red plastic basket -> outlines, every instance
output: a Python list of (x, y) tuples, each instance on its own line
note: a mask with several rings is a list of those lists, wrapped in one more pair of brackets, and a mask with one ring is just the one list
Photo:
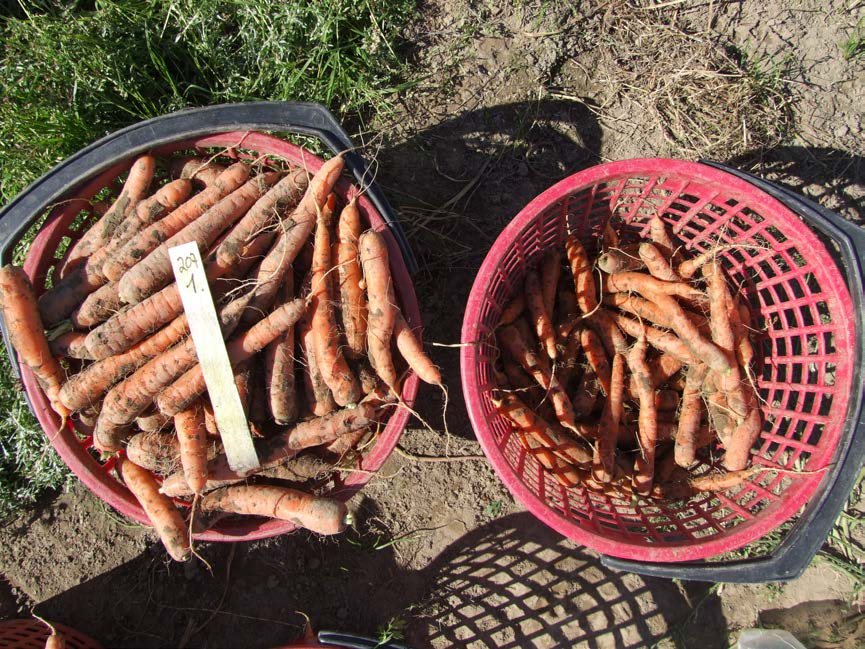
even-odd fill
[[(737, 549), (763, 536), (799, 512), (818, 487), (836, 449), (849, 431), (845, 430), (855, 374), (844, 354), (856, 348), (854, 307), (845, 280), (824, 244), (796, 215), (776, 199), (731, 174), (696, 163), (662, 159), (638, 159), (599, 165), (563, 180), (530, 202), (503, 231), (483, 262), (469, 297), (462, 334), (462, 382), (471, 422), (487, 457), (506, 486), (535, 516), (569, 538), (606, 555), (648, 562), (682, 562), (709, 558)], [(730, 279), (741, 288), (759, 323), (756, 373), (764, 423), (761, 438), (752, 450), (754, 462), (789, 472), (763, 471), (739, 488), (675, 502), (624, 501), (578, 487), (566, 489), (544, 472), (533, 457), (527, 455), (491, 402), (495, 356), (493, 332), (502, 309), (521, 286), (525, 269), (552, 247), (562, 248), (565, 234), (575, 232), (592, 252), (599, 226), (611, 215), (636, 237), (646, 234), (648, 219), (657, 214), (674, 227), (687, 250), (693, 254), (718, 243), (742, 245), (718, 252)]]
[[(36, 619), (18, 619), (0, 622), (0, 649), (44, 649), (46, 641), (51, 633), (46, 625)], [(102, 646), (89, 637), (76, 630), (61, 624), (52, 623), (56, 630), (63, 635), (66, 641), (66, 646), (70, 649), (102, 649)]]
[[(103, 462), (92, 448), (91, 430), (79, 423), (63, 427), (33, 375), (27, 367), (20, 367), (21, 377), (31, 408), (50, 441), (63, 460), (88, 488), (118, 511), (144, 524), (150, 524), (147, 516), (129, 490), (112, 475), (114, 459)], [(137, 155), (134, 155), (83, 181), (49, 216), (31, 244), (23, 265), (24, 270), (34, 283), (37, 293), (41, 293), (58, 262), (61, 243), (79, 238), (83, 232), (69, 228), (82, 209), (82, 202), (69, 199), (79, 198), (89, 200), (104, 188), (112, 186), (116, 178), (129, 168)], [(324, 162), (305, 149), (276, 137), (252, 131), (229, 131), (166, 143), (149, 149), (155, 155), (167, 155), (173, 152), (196, 150), (207, 154), (229, 148), (232, 152), (227, 157), (254, 158), (265, 154), (278, 157), (316, 172)], [(344, 202), (357, 195), (359, 209), (367, 224), (383, 234), (387, 242), (395, 291), (404, 314), (412, 327), (420, 326), (420, 317), (414, 289), (399, 246), (387, 223), (371, 201), (346, 179), (342, 177), (333, 190)], [(394, 449), (409, 417), (407, 408), (394, 409), (382, 430), (357, 467), (360, 471), (350, 473), (346, 479), (339, 479), (328, 495), (347, 501), (370, 480), (371, 474), (382, 466)], [(253, 518), (221, 521), (212, 529), (195, 537), (205, 541), (229, 541), (262, 539), (294, 531), (297, 526), (287, 521)], [(413, 404), (418, 388), (418, 378), (411, 373), (403, 383), (401, 398), (409, 405)]]

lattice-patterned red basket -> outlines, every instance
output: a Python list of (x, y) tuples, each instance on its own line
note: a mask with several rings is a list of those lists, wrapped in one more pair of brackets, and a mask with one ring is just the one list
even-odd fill
[[(697, 163), (659, 159), (639, 159), (599, 165), (565, 179), (536, 198), (519, 213), (498, 238), (483, 263), (469, 297), (462, 334), (462, 379), (469, 415), (483, 450), (508, 488), (538, 518), (571, 539), (607, 555), (648, 562), (680, 562), (710, 558), (741, 547), (761, 537), (796, 515), (815, 493), (847, 431), (848, 406), (859, 388), (847, 351), (856, 348), (854, 306), (844, 276), (820, 238), (781, 202), (731, 174)], [(764, 422), (762, 435), (751, 451), (755, 463), (785, 471), (761, 471), (742, 487), (668, 503), (649, 500), (624, 501), (578, 487), (565, 489), (527, 455), (491, 402), (495, 356), (493, 332), (503, 307), (521, 288), (524, 271), (552, 247), (562, 247), (566, 234), (575, 232), (592, 253), (598, 228), (610, 215), (638, 237), (647, 230), (648, 219), (657, 214), (673, 227), (690, 255), (719, 244), (737, 244), (718, 251), (730, 280), (740, 287), (758, 322), (756, 375)], [(699, 471), (713, 468), (705, 462)]]
[[(0, 648), (21, 649), (43, 649), (51, 632), (45, 624), (35, 619), (17, 619), (0, 622)], [(62, 635), (66, 642), (67, 649), (101, 649), (101, 645), (81, 632), (61, 624), (53, 624), (58, 633)]]

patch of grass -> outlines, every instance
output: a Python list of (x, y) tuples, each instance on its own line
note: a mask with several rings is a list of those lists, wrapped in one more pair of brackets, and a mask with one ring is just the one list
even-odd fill
[(860, 18), (856, 26), (845, 41), (841, 45), (842, 56), (845, 60), (850, 61), (865, 56), (865, 18)]
[[(317, 101), (327, 105), (350, 130), (362, 125), (370, 115), (392, 110), (394, 93), (406, 85), (407, 69), (397, 52), (404, 27), (414, 14), (417, 0), (348, 0), (273, 2), (265, 0), (128, 0), (101, 1), (20, 0), (0, 7), (0, 37), (5, 45), (0, 60), (0, 201), (5, 203), (58, 162), (98, 138), (131, 123), (190, 106), (261, 100)], [(28, 411), (14, 384), (5, 377), (0, 384), (0, 452), (0, 514), (31, 504), (43, 489), (60, 485), (69, 477)], [(3, 376), (9, 377), (8, 360), (0, 350)]]

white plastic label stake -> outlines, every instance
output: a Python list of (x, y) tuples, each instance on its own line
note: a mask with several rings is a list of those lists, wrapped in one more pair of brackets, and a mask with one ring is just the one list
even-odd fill
[(237, 388), (212, 297), (207, 281), (198, 245), (194, 241), (170, 248), (168, 252), (196, 351), (210, 398), (216, 422), (230, 467), (233, 471), (243, 474), (260, 467)]

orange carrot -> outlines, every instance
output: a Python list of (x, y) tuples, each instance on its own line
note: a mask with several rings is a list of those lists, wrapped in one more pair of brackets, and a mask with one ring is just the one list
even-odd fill
[(531, 456), (564, 487), (573, 487), (581, 483), (583, 473), (557, 456), (550, 450), (542, 446), (538, 441), (521, 430), (514, 430), (514, 435), (527, 454)]
[(155, 479), (149, 472), (128, 460), (124, 460), (120, 464), (119, 471), (124, 482), (141, 505), (170, 555), (176, 561), (185, 561), (191, 556), (189, 533), (186, 525), (171, 499), (160, 493)]
[(700, 492), (716, 492), (734, 488), (739, 486), (764, 468), (755, 466), (748, 469), (721, 473), (711, 473), (688, 478), (682, 481), (656, 485), (652, 496), (670, 500), (687, 498)]
[(390, 271), (387, 246), (384, 237), (373, 229), (360, 236), (360, 256), (368, 298), (368, 319), (367, 342), (369, 358), (378, 375), (394, 392), (398, 393), (398, 380), (390, 350), (390, 344), (397, 311)]
[(655, 215), (649, 222), (649, 236), (657, 249), (668, 262), (677, 247), (670, 230), (661, 217)]
[(179, 412), (174, 417), (175, 427), (179, 444), (180, 459), (187, 485), (196, 493), (201, 493), (207, 481), (207, 452), (206, 431), (203, 406), (199, 403), (189, 408)]
[(616, 353), (613, 358), (608, 395), (600, 420), (597, 439), (595, 443), (592, 465), (595, 479), (603, 483), (611, 482), (614, 477), (616, 443), (623, 412), (625, 375), (625, 359), (623, 355)]
[[(173, 418), (167, 417), (156, 411), (141, 415), (136, 418), (135, 422), (139, 429), (145, 432), (155, 432), (167, 428), (170, 423), (173, 423)], [(142, 466), (140, 462), (135, 462)]]
[(637, 380), (639, 404), (638, 434), (641, 452), (635, 461), (634, 470), (633, 487), (636, 492), (642, 494), (650, 494), (653, 481), (656, 445), (658, 441), (657, 414), (655, 408), (654, 387), (651, 383), (651, 373), (646, 360), (647, 343), (645, 338), (641, 337), (633, 346), (627, 357), (628, 366), (632, 374)]
[(525, 297), (522, 292), (505, 305), (499, 320), (499, 325), (505, 325), (511, 323), (521, 316), (525, 308)]
[(704, 364), (689, 366), (686, 373), (685, 388), (682, 397), (682, 405), (678, 423), (674, 453), (676, 464), (684, 468), (689, 468), (694, 462), (697, 448), (696, 439), (702, 416), (702, 396), (701, 391), (702, 385), (709, 368)]
[(398, 351), (421, 380), (432, 385), (442, 385), (441, 373), (424, 351), (420, 342), (408, 325), (401, 312), (397, 312), (393, 334)]
[(660, 294), (675, 296), (699, 303), (706, 303), (707, 299), (705, 293), (685, 282), (666, 282), (642, 273), (632, 272), (622, 272), (609, 275), (605, 278), (604, 287), (605, 293), (630, 292), (634, 291), (648, 298), (652, 295)]
[(599, 339), (592, 330), (587, 328), (582, 330), (580, 340), (582, 348), (586, 357), (594, 371), (603, 390), (606, 395), (610, 395), (611, 381), (611, 366), (602, 344)]
[(71, 313), (70, 319), (75, 327), (82, 329), (88, 328), (105, 321), (122, 308), (122, 302), (119, 297), (117, 283), (109, 282), (90, 294), (77, 309)]
[(343, 532), (348, 524), (348, 515), (345, 503), (335, 499), (317, 496), (288, 488), (265, 485), (229, 486), (207, 494), (201, 500), (202, 512), (223, 511), (239, 514), (263, 516), (289, 521), (316, 533), (328, 535)]
[(171, 176), (175, 178), (185, 178), (191, 180), (200, 184), (207, 188), (211, 186), (218, 180), (219, 176), (225, 169), (223, 166), (205, 158), (197, 156), (180, 156), (172, 158), (169, 167)]
[[(270, 412), (276, 422), (281, 425), (291, 423), (297, 419), (299, 412), (295, 382), (295, 361), (294, 356), (295, 342), (294, 327), (290, 327), (287, 331), (267, 346), (265, 350), (265, 384), (268, 388), (268, 403)], [(286, 276), (286, 281), (281, 290), (283, 303), (290, 300), (294, 295), (293, 278), (293, 273), (289, 272)]]
[(118, 197), (100, 219), (90, 227), (72, 248), (65, 261), (66, 266), (75, 266), (76, 260), (84, 260), (100, 248), (106, 245), (112, 237), (117, 226), (145, 195), (154, 175), (156, 168), (156, 159), (152, 156), (146, 155), (137, 159), (130, 168), (125, 184)]
[(713, 246), (691, 258), (685, 260), (679, 263), (676, 269), (677, 274), (684, 280), (689, 280), (707, 263), (711, 260), (715, 259), (719, 250), (719, 246)]
[[(233, 367), (246, 360), (251, 358), (297, 322), (307, 307), (306, 299), (298, 298), (282, 305), (245, 332), (227, 343), (227, 352)], [(172, 385), (164, 389), (157, 398), (157, 406), (163, 414), (174, 415), (190, 406), (207, 389), (200, 364), (195, 364), (186, 371), (184, 375), (176, 379)]]
[(750, 460), (750, 451), (755, 442), (759, 439), (762, 426), (761, 414), (759, 408), (752, 401), (749, 411), (743, 420), (735, 429), (729, 442), (725, 444), (724, 466), (730, 471), (738, 471), (746, 468)]
[(587, 468), (592, 462), (591, 452), (586, 446), (564, 434), (559, 432), (530, 409), (513, 393), (503, 393), (491, 400), (499, 412), (511, 422), (514, 427), (518, 428), (547, 448), (565, 461), (579, 467)]
[(279, 437), (272, 443), (272, 447), (283, 445), (283, 439), (287, 440), (287, 449), (298, 450), (332, 442), (340, 436), (349, 432), (370, 426), (374, 422), (376, 407), (372, 401), (365, 399), (355, 407), (342, 409), (321, 417), (299, 423), (284, 436)]
[(559, 382), (564, 390), (567, 392), (569, 384), (575, 375), (578, 365), (578, 356), (581, 345), (581, 337), (582, 329), (578, 326), (570, 334), (561, 348), (560, 361), (557, 366), (556, 371), (558, 372)]
[(249, 179), (250, 166), (243, 162), (237, 162), (218, 175), (206, 189), (192, 197), (178, 208), (159, 221), (142, 229), (128, 240), (102, 267), (103, 274), (110, 280), (119, 281), (124, 273), (167, 240), (206, 212), (219, 201), (245, 183)]
[(537, 336), (549, 359), (555, 360), (557, 352), (556, 347), (556, 338), (551, 319), (550, 312), (546, 310), (545, 299), (538, 274), (534, 269), (529, 269), (525, 276), (524, 293), (530, 319)]
[(651, 275), (656, 278), (663, 281), (674, 282), (682, 280), (671, 266), (669, 259), (660, 248), (652, 243), (644, 242), (639, 246), (639, 255)]
[(617, 353), (626, 353), (629, 346), (621, 330), (610, 313), (606, 309), (598, 307), (592, 314), (586, 316), (586, 322), (598, 336), (600, 338), (607, 353), (610, 357)]
[[(643, 320), (647, 320), (652, 324), (665, 328), (672, 328), (672, 320), (669, 314), (652, 301), (627, 293), (615, 293), (604, 296), (603, 301), (605, 305), (614, 306)], [(686, 316), (701, 332), (708, 327), (708, 320), (703, 316), (683, 310)]]
[(357, 198), (353, 198), (341, 212), (337, 225), (337, 235), (335, 261), (337, 267), (341, 308), (340, 314), (347, 345), (346, 354), (355, 359), (366, 354), (367, 300), (361, 285), (362, 275), (358, 251), (359, 239), (361, 231), (361, 218), (357, 203)]
[(311, 325), (315, 333), (316, 346), (314, 350), (317, 365), (337, 404), (343, 406), (357, 402), (362, 395), (361, 385), (349, 366), (341, 349), (341, 341), (333, 308), (333, 283), (330, 227), (335, 201), (335, 195), (331, 194), (326, 204), (318, 214), (314, 240), (314, 248), (311, 278)]
[(575, 234), (569, 234), (566, 241), (566, 252), (574, 281), (577, 300), (580, 311), (584, 314), (593, 313), (598, 306), (596, 288), (592, 267), (585, 249)]
[(556, 247), (545, 254), (541, 261), (539, 273), (543, 298), (543, 303), (545, 312), (550, 320), (553, 318), (557, 289), (561, 272), (561, 252), (560, 248)]
[(572, 402), (574, 411), (577, 418), (584, 419), (590, 415), (596, 404), (598, 395), (600, 388), (600, 384), (593, 368), (590, 365), (584, 372), (574, 393)]
[(49, 341), (49, 348), (52, 355), (56, 357), (61, 357), (85, 360), (93, 360), (85, 345), (86, 333), (72, 330), (65, 333)]
[(64, 421), (71, 413), (59, 400), (59, 391), (66, 378), (64, 370), (51, 352), (40, 316), (30, 280), (21, 268), (9, 265), (0, 268), (0, 309), (10, 343), (17, 353), (20, 362), (30, 368), (49, 400), (54, 410)]
[(330, 390), (327, 386), (316, 363), (314, 351), (315, 347), (315, 335), (308, 317), (303, 317), (298, 324), (298, 335), (301, 352), (306, 364), (303, 374), (306, 402), (311, 414), (315, 416), (322, 416), (334, 411), (337, 407)]
[(172, 247), (193, 241), (197, 242), (200, 249), (205, 249), (227, 228), (245, 214), (251, 207), (280, 176), (275, 173), (266, 173), (254, 177), (220, 200), (203, 214), (185, 226), (178, 232), (163, 242), (145, 257), (125, 272), (119, 281), (119, 295), (127, 303), (136, 304), (165, 286), (172, 281), (173, 273), (168, 251)]
[(620, 314), (615, 314), (613, 318), (617, 325), (627, 334), (636, 338), (644, 336), (649, 344), (658, 349), (665, 354), (671, 356), (682, 363), (689, 364), (699, 364), (702, 360), (692, 352), (678, 336), (654, 327), (644, 325), (637, 321)]
[(152, 432), (142, 432), (131, 437), (126, 447), (126, 455), (130, 461), (147, 470), (162, 474), (169, 474), (174, 472), (180, 463), (180, 448), (177, 435), (172, 433)]

